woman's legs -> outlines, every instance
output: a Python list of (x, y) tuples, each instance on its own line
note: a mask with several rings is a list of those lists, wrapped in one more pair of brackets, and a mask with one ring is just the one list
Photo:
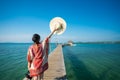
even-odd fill
[(33, 79), (34, 80), (38, 80), (38, 76), (34, 76)]
[(44, 74), (40, 74), (42, 75), (35, 76), (34, 75), (33, 80), (45, 80), (43, 78)]
[(45, 80), (43, 78), (44, 74), (42, 72), (42, 74), (38, 76), (38, 80)]

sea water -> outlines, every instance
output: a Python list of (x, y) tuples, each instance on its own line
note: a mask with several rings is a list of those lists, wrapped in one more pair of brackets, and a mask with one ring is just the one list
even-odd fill
[(64, 59), (66, 68), (67, 76), (68, 80), (120, 80), (120, 44), (76, 44), (76, 46), (67, 46), (63, 47)]
[[(26, 60), (27, 55), (27, 51), (29, 47), (31, 44), (32, 43), (0, 43), (0, 80), (22, 80), (25, 76), (26, 71), (27, 73), (27, 58)], [(56, 45), (54, 44), (50, 44), (50, 50), (51, 52), (54, 48), (55, 50)]]
[[(65, 64), (67, 76), (68, 80), (120, 80), (120, 44), (77, 44), (74, 46), (67, 46), (63, 47), (63, 51)], [(26, 71), (27, 73), (27, 62), (26, 58), (28, 47), (32, 44), (24, 43), (4, 43), (0, 44), (0, 80), (22, 80), (25, 76)], [(52, 51), (56, 48), (56, 44), (50, 44), (50, 51)]]

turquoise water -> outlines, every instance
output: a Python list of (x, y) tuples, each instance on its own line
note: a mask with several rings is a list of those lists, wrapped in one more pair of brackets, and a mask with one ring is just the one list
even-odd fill
[[(22, 43), (1, 43), (0, 46), (0, 80), (22, 80), (25, 76), (26, 71), (27, 73), (27, 62), (26, 58), (28, 47), (32, 44)], [(55, 44), (51, 44), (50, 47), (51, 52), (56, 46)]]
[[(65, 63), (67, 75), (68, 80), (120, 80), (120, 44), (78, 44), (75, 46), (71, 46), (73, 47), (68, 46), (64, 47), (63, 50)], [(21, 80), (25, 77), (24, 75), (27, 71), (27, 63), (26, 56), (28, 47), (32, 44), (25, 44), (27, 43), (19, 44), (10, 44), (6, 43), (8, 44), (0, 44), (0, 80)], [(51, 50), (49, 51), (52, 51), (56, 46), (55, 44), (51, 44)]]
[(75, 46), (67, 46), (63, 48), (64, 57), (68, 80), (120, 80), (120, 44), (78, 44)]

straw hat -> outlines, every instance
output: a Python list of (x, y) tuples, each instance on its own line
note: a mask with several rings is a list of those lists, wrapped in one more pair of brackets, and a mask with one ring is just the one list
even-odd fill
[(64, 32), (66, 29), (66, 22), (64, 21), (65, 20), (60, 17), (57, 17), (53, 18), (50, 22), (50, 28), (51, 32), (54, 30), (59, 28), (59, 30), (57, 30), (54, 34), (60, 35), (60, 34), (64, 33)]

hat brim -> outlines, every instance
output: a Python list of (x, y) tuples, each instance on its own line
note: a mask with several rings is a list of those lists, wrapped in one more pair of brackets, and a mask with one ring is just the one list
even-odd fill
[(64, 33), (64, 32), (66, 29), (66, 24), (65, 20), (60, 17), (57, 17), (53, 18), (50, 22), (50, 28), (51, 32), (58, 28), (61, 24), (62, 26), (62, 28), (56, 31), (54, 34), (60, 35), (60, 34)]

